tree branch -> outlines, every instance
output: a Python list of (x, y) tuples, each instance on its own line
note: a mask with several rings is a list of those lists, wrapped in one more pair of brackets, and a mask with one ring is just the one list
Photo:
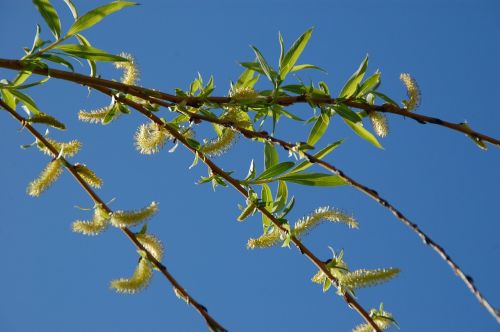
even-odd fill
[[(141, 243), (130, 229), (125, 227), (120, 230), (129, 238), (138, 249), (146, 253), (148, 259), (164, 276), (171, 284), (182, 296), (186, 301), (190, 305), (204, 318), (207, 325), (212, 331), (215, 327), (217, 332), (227, 332), (227, 330), (212, 317), (208, 313), (207, 309), (193, 298), (179, 283), (168, 270), (165, 265), (156, 259)], [(46, 140), (44, 136), (28, 123), (28, 121), (7, 105), (4, 101), (0, 99), (0, 106), (3, 108), (25, 128), (53, 154), (54, 158), (58, 157), (60, 153), (55, 147)], [(107, 213), (111, 214), (113, 212), (107, 205), (77, 172), (74, 166), (67, 161), (64, 157), (60, 156), (59, 159), (61, 159), (65, 167), (95, 203), (100, 204)]]
[[(177, 96), (154, 90), (132, 85), (128, 85), (118, 82), (95, 77), (91, 77), (80, 74), (49, 68), (34, 67), (29, 62), (20, 60), (0, 59), (0, 67), (16, 70), (24, 70), (28, 69), (37, 74), (71, 81), (82, 84), (87, 84), (98, 85), (110, 88), (148, 100), (152, 97), (170, 102), (175, 104), (183, 102), (188, 106), (197, 107), (206, 102), (221, 104), (229, 103), (234, 100), (230, 97), (187, 97)], [(430, 123), (445, 127), (471, 136), (476, 139), (486, 141), (496, 146), (500, 146), (500, 140), (473, 130), (460, 123), (452, 123), (447, 121), (432, 117), (411, 112), (391, 104), (376, 105), (350, 100), (338, 100), (334, 98), (326, 97), (312, 97), (308, 98), (304, 95), (290, 96), (274, 98), (270, 96), (265, 100), (270, 103), (274, 102), (280, 105), (286, 106), (298, 103), (329, 104), (331, 105), (341, 103), (349, 106), (367, 111), (375, 111), (394, 114), (406, 117), (411, 118), (420, 123)]]

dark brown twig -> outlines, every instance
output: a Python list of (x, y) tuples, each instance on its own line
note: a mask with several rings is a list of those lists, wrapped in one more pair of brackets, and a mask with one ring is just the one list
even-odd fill
[[(135, 235), (130, 229), (125, 227), (121, 229), (125, 235), (129, 238), (138, 249), (146, 253), (148, 259), (164, 276), (181, 295), (184, 300), (190, 305), (204, 318), (207, 325), (211, 330), (216, 329), (216, 331), (224, 332), (228, 331), (212, 317), (208, 313), (207, 309), (193, 298), (178, 282), (168, 270), (165, 265), (156, 259), (140, 242)], [(44, 136), (28, 123), (28, 121), (7, 105), (4, 101), (0, 99), (0, 106), (6, 110), (13, 117), (53, 154), (54, 158), (58, 157), (60, 152), (51, 144), (46, 140)], [(59, 159), (61, 159), (65, 167), (95, 203), (100, 204), (105, 211), (110, 214), (113, 212), (101, 198), (96, 193), (78, 173), (73, 165), (68, 162), (64, 157), (60, 156)]]

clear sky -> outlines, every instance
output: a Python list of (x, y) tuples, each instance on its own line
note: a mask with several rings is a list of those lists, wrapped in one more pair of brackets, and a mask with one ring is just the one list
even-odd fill
[[(423, 93), (420, 113), (458, 122), (466, 120), (474, 129), (500, 138), (500, 113), (497, 100), (500, 95), (500, 3), (496, 1), (209, 1), (143, 1), (141, 6), (124, 9), (83, 34), (96, 46), (113, 53), (130, 52), (135, 56), (142, 72), (140, 84), (172, 93), (175, 87), (186, 89), (199, 71), (204, 77), (215, 76), (216, 95), (224, 95), (242, 70), (237, 61), (253, 60), (250, 44), (257, 45), (273, 65), (279, 56), (278, 31), (283, 34), (287, 45), (310, 26), (315, 30), (300, 62), (318, 65), (329, 73), (303, 72), (300, 76), (305, 82), (325, 80), (336, 94), (367, 53), (371, 56), (368, 72), (382, 71), (382, 91), (399, 101), (406, 96), (398, 74), (409, 71), (417, 80)], [(135, 152), (132, 136), (143, 119), (135, 113), (105, 127), (78, 123), (76, 112), (105, 105), (110, 101), (77, 85), (54, 80), (29, 92), (42, 109), (67, 123), (67, 132), (50, 131), (58, 140), (82, 139), (85, 148), (72, 160), (89, 164), (106, 182), (99, 194), (116, 209), (134, 209), (159, 200), (160, 212), (150, 223), (150, 230), (162, 240), (166, 249), (165, 264), (179, 281), (230, 331), (347, 331), (362, 321), (333, 291), (325, 294), (309, 279), (317, 270), (295, 249), (246, 250), (246, 240), (261, 233), (260, 216), (237, 224), (238, 206), (244, 200), (230, 187), (213, 192), (211, 186), (194, 184), (207, 170), (202, 164), (188, 171), (193, 157), (183, 148), (148, 157)], [(21, 150), (19, 146), (33, 141), (7, 114), (0, 114), (0, 250), (3, 256), (0, 277), (0, 331), (18, 332), (33, 331), (202, 331), (206, 328), (197, 313), (174, 296), (170, 285), (157, 274), (147, 290), (135, 296), (119, 295), (108, 289), (110, 279), (131, 275), (137, 259), (134, 247), (114, 228), (101, 236), (90, 238), (70, 232), (71, 221), (89, 216), (73, 206), (90, 206), (91, 202), (67, 173), (38, 200), (26, 195), (26, 186), (39, 172), (49, 159), (33, 149)], [(389, 117), (391, 134), (381, 141), (385, 149), (377, 149), (356, 136), (336, 118), (319, 146), (347, 137), (347, 141), (327, 159), (392, 202), (450, 253), (496, 307), (500, 306), (499, 174), (500, 152), (496, 147), (483, 152), (462, 134), (431, 125), (421, 125), (409, 119)], [(292, 222), (320, 206), (330, 205), (356, 215), (361, 229), (351, 231), (340, 225), (324, 224), (303, 241), (322, 259), (329, 258), (328, 246), (345, 250), (345, 259), (351, 268), (400, 267), (401, 275), (387, 284), (357, 292), (359, 302), (370, 309), (383, 302), (405, 331), (499, 331), (496, 323), (440, 258), (376, 203), (352, 188), (317, 188), (289, 186), (298, 203), (290, 216)], [(1, 58), (21, 58), (23, 46), (31, 46), (36, 24), (44, 22), (30, 1), (0, 1)], [(262, 145), (240, 141), (227, 155), (215, 161), (242, 178), (252, 157), (262, 170)], [(276, 135), (291, 140), (307, 139), (307, 127), (283, 121)], [(67, 30), (71, 17), (62, 0), (53, 0)], [(102, 77), (119, 79), (120, 73), (104, 63), (98, 68)], [(105, 2), (74, 0), (81, 14)], [(306, 106), (290, 109), (300, 115), (311, 111)], [(15, 73), (0, 69), (0, 78), (12, 78)], [(48, 29), (43, 25), (44, 38), (49, 38)], [(87, 73), (88, 68), (77, 66), (79, 72)], [(258, 88), (270, 88), (263, 80)]]

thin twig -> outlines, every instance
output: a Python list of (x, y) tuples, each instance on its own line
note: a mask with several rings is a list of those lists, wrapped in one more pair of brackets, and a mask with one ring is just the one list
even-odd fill
[[(207, 325), (211, 330), (216, 329), (221, 332), (227, 331), (224, 327), (208, 314), (206, 307), (197, 302), (178, 282), (163, 264), (154, 257), (151, 252), (146, 249), (137, 238), (135, 234), (130, 229), (126, 228), (120, 228), (123, 232), (133, 243), (138, 249), (146, 253), (148, 260), (160, 271), (176, 290), (180, 293), (182, 298), (197, 311), (204, 318)], [(53, 154), (54, 158), (58, 157), (60, 153), (55, 147), (46, 140), (44, 136), (28, 123), (28, 121), (7, 105), (4, 101), (0, 99), (0, 106), (9, 113), (41, 143)], [(74, 166), (67, 161), (63, 156), (59, 157), (67, 169), (95, 203), (100, 204), (105, 211), (110, 214), (113, 212), (107, 205), (77, 172)]]
[[(184, 136), (177, 131), (174, 127), (164, 122), (154, 114), (149, 111), (142, 105), (124, 97), (115, 94), (112, 90), (98, 86), (93, 86), (93, 88), (111, 97), (113, 97), (118, 101), (135, 109), (142, 114), (158, 125), (166, 129), (175, 139), (183, 144), (189, 150), (196, 155), (210, 168), (211, 172), (220, 176), (225, 180), (247, 199), (249, 195), (248, 191), (240, 184), (238, 180), (232, 177), (226, 172), (219, 167), (200, 151), (191, 146)], [(317, 257), (298, 239), (292, 235), (291, 242), (294, 243), (302, 254), (306, 256), (318, 269), (322, 271), (333, 284), (339, 287), (339, 280), (332, 275), (330, 271), (322, 261)], [(368, 312), (359, 304), (351, 294), (344, 292), (343, 297), (347, 304), (361, 315), (365, 321), (371, 325), (375, 331), (380, 332), (380, 329), (370, 316)], [(275, 216), (264, 208), (257, 206), (257, 209), (263, 214), (270, 219), (274, 226), (284, 233), (290, 232), (279, 222)]]
[[(148, 100), (153, 97), (177, 104), (182, 103), (188, 106), (198, 107), (206, 102), (217, 104), (224, 104), (234, 102), (233, 98), (229, 97), (191, 97), (176, 96), (159, 91), (145, 88), (133, 85), (128, 85), (118, 82), (95, 77), (91, 77), (76, 73), (48, 68), (33, 67), (29, 62), (20, 60), (0, 59), (0, 67), (16, 70), (30, 69), (33, 73), (71, 81), (82, 84), (89, 84), (102, 86), (110, 88)], [(473, 130), (461, 123), (453, 123), (436, 118), (411, 112), (391, 104), (375, 105), (349, 100), (338, 100), (334, 98), (326, 97), (307, 97), (304, 95), (292, 96), (279, 97), (274, 99), (271, 96), (266, 99), (267, 102), (286, 106), (298, 103), (328, 104), (332, 105), (342, 103), (352, 107), (369, 111), (375, 111), (395, 114), (405, 117), (411, 118), (420, 123), (431, 123), (451, 129), (490, 143), (496, 146), (500, 146), (500, 140)]]
[[(315, 163), (337, 175), (348, 184), (367, 195), (381, 205), (387, 209), (400, 221), (418, 235), (425, 245), (429, 246), (450, 266), (453, 271), (473, 294), (482, 306), (500, 323), (500, 311), (491, 305), (475, 284), (472, 277), (466, 274), (450, 256), (443, 247), (434, 241), (414, 223), (410, 221), (407, 217), (389, 202), (378, 194), (378, 192), (360, 183), (332, 164), (318, 158), (306, 152), (302, 152), (311, 163)], [(295, 149), (296, 145), (275, 137), (271, 136), (265, 131), (254, 131), (243, 128), (236, 125), (232, 122), (195, 113), (184, 110), (183, 112), (195, 120), (210, 122), (230, 128), (237, 131), (246, 137), (254, 139), (257, 138), (276, 144), (288, 151)]]

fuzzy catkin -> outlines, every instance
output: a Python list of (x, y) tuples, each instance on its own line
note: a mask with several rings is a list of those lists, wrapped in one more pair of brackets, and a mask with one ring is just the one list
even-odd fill
[(41, 193), (50, 187), (58, 178), (62, 173), (63, 169), (62, 168), (62, 162), (59, 158), (50, 162), (40, 174), (38, 178), (31, 182), (28, 186), (27, 191), (30, 196), (38, 197)]

